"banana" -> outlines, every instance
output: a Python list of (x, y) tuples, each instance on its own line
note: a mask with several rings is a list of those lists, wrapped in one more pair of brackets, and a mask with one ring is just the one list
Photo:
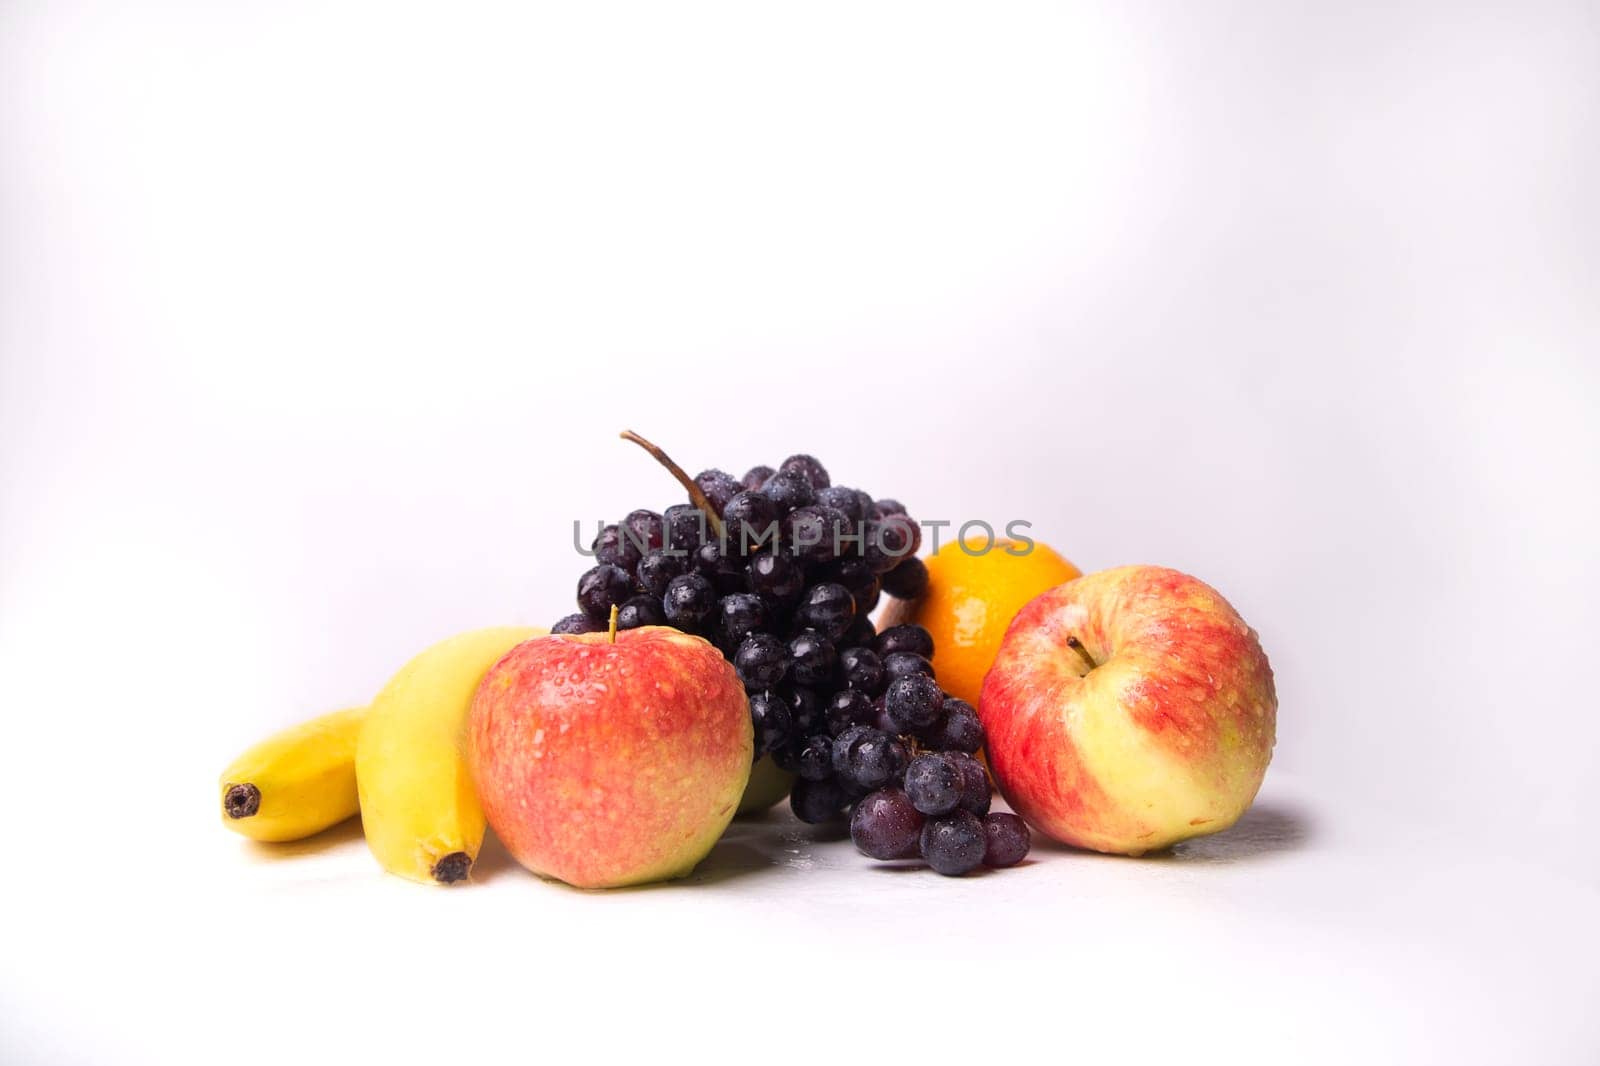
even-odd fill
[(463, 731), (475, 690), (490, 667), (514, 646), (547, 631), (528, 627), (496, 627), (461, 634), (436, 644), (407, 663), (375, 698), (363, 725), (356, 748), (355, 768), (364, 830), (369, 847), (384, 870), (415, 881), (448, 884), (467, 877), (485, 833), (485, 819), (462, 751)]
[(310, 836), (358, 813), (355, 756), (357, 737), (368, 708), (361, 707), (333, 712), (289, 728), (251, 747), (226, 768), (220, 778), (222, 821), (227, 828), (257, 841), (284, 842)]

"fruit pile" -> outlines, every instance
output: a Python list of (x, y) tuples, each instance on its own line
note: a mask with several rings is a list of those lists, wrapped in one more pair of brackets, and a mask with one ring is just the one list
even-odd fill
[(665, 625), (709, 640), (732, 663), (747, 692), (758, 760), (763, 754), (797, 777), (789, 798), (795, 816), (813, 825), (839, 818), (849, 809), (852, 839), (865, 854), (884, 861), (920, 856), (941, 874), (961, 875), (981, 865), (1006, 866), (1019, 862), (1029, 849), (1028, 829), (1013, 815), (990, 812), (991, 784), (977, 753), (984, 745), (983, 730), (973, 706), (942, 691), (933, 674), (933, 640), (922, 626), (899, 625), (878, 634), (869, 616), (884, 594), (909, 601), (927, 587), (927, 568), (917, 557), (921, 529), (899, 502), (833, 483), (825, 466), (811, 455), (792, 455), (778, 467), (756, 466), (739, 478), (711, 468), (690, 479), (659, 449), (633, 434), (624, 435), (649, 450), (689, 490), (690, 502), (655, 511), (637, 510), (599, 531), (591, 547), (597, 563), (577, 581), (577, 611), (552, 625), (555, 635), (604, 632), (614, 611), (619, 630)]
[[(684, 877), (708, 856), (736, 814), (763, 810), (787, 795), (795, 816), (810, 824), (847, 820), (855, 847), (874, 860), (920, 859), (945, 876), (1022, 862), (1033, 830), (1069, 846), (1135, 857), (1232, 826), (1256, 797), (1275, 745), (1277, 701), (1271, 667), (1255, 633), (1216, 589), (1176, 569), (1126, 565), (1083, 575), (1065, 558), (1028, 540), (917, 557), (921, 530), (899, 503), (835, 484), (821, 462), (805, 454), (734, 477), (715, 469), (691, 478), (651, 443), (627, 432), (686, 488), (689, 501), (601, 528), (576, 592), (578, 609), (547, 631), (508, 625), (458, 633), (413, 657), (366, 706), (325, 715), (263, 740), (226, 767), (217, 784), (223, 825), (255, 841), (303, 839), (359, 813), (368, 846), (387, 872), (433, 885), (469, 881), (488, 828), (527, 871), (580, 888), (610, 888)], [(993, 776), (1016, 814), (990, 811)], [(882, 632), (870, 617), (886, 595)]]

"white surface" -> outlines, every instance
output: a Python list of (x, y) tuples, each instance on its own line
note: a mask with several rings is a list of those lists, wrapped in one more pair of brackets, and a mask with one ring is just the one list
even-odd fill
[(327, 1062), (538, 1057), (548, 1053), (632, 1062), (687, 1052), (690, 1060), (856, 1061), (857, 1054), (1018, 1055), (1213, 1062), (1587, 1062), (1600, 1034), (1592, 1000), (1600, 975), (1593, 888), (1532, 864), (1512, 864), (1481, 840), (1433, 836), (1344, 797), (1338, 805), (1280, 773), (1236, 829), (1146, 861), (1111, 858), (1040, 845), (1023, 867), (959, 879), (866, 859), (834, 834), (800, 825), (785, 810), (738, 822), (688, 881), (614, 893), (585, 893), (531, 878), (491, 843), (470, 889), (434, 890), (379, 875), (353, 824), (288, 850), (252, 845), (223, 832), (170, 832), (182, 854), (153, 849), (99, 878), (54, 884), (48, 911), (67, 920), (20, 922), (8, 940), (8, 1061), (54, 1061), (68, 1049), (89, 1061)]
[[(0, 14), (0, 785), (14, 852), (1, 896), (0, 1059), (27, 1062), (321, 1061), (460, 1048), (496, 1058), (684, 1048), (711, 1059), (840, 1056), (881, 1041), (1070, 1058), (1593, 1062), (1600, 739), (1589, 668), (1596, 636), (1600, 225), (1596, 16), (1589, 5), (1110, 5), (955, 13), (927, 8), (414, 11), (390, 4), (10, 4)], [(840, 478), (907, 501), (921, 517), (1021, 519), (1086, 569), (1141, 560), (1179, 566), (1217, 585), (1264, 636), (1282, 698), (1279, 750), (1256, 828), (1154, 863), (1048, 853), (1027, 869), (960, 882), (873, 869), (839, 843), (815, 849), (811, 868), (766, 862), (784, 838), (741, 829), (699, 884), (611, 896), (572, 895), (507, 872), (470, 891), (429, 893), (376, 877), (356, 841), (291, 862), (261, 861), (213, 824), (213, 775), (240, 747), (285, 721), (368, 696), (407, 655), (454, 629), (564, 614), (578, 571), (569, 525), (673, 500), (662, 474), (613, 434), (629, 425), (691, 466), (742, 467), (814, 450)], [(965, 1014), (937, 992), (974, 990)]]

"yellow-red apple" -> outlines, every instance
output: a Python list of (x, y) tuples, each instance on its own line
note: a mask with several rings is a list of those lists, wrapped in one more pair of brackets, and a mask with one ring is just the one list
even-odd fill
[(1253, 801), (1269, 763), (1275, 738), (1276, 698), (1271, 669), (1256, 634), (1220, 594), (1199, 580), (1171, 569), (1131, 565), (1084, 576), (1039, 595), (1016, 614), (984, 683), (980, 704), (988, 760), (1001, 793), (1029, 824), (1063, 843), (1104, 852), (1137, 855), (1231, 826)]
[(540, 637), (517, 646), (488, 672), (474, 697), (467, 738), (468, 758), (488, 823), (515, 858), (532, 872), (586, 888), (614, 887), (684, 876), (706, 855), (732, 819), (751, 772), (754, 735), (744, 688), (730, 663), (706, 640), (664, 627), (643, 627), (620, 632)]

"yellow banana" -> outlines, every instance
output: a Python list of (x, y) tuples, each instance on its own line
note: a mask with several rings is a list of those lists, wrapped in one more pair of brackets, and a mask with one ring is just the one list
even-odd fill
[(355, 815), (358, 809), (355, 755), (358, 734), (367, 709), (363, 707), (333, 712), (289, 728), (251, 747), (225, 769), (220, 779), (222, 821), (230, 829), (254, 840), (280, 842), (307, 837)]
[(371, 851), (386, 871), (420, 882), (448, 884), (466, 877), (479, 851), (485, 830), (485, 819), (463, 755), (462, 735), (475, 690), (490, 667), (515, 645), (547, 631), (525, 627), (497, 627), (465, 633), (436, 644), (407, 663), (375, 698), (363, 725), (356, 749), (356, 774), (365, 835)]

